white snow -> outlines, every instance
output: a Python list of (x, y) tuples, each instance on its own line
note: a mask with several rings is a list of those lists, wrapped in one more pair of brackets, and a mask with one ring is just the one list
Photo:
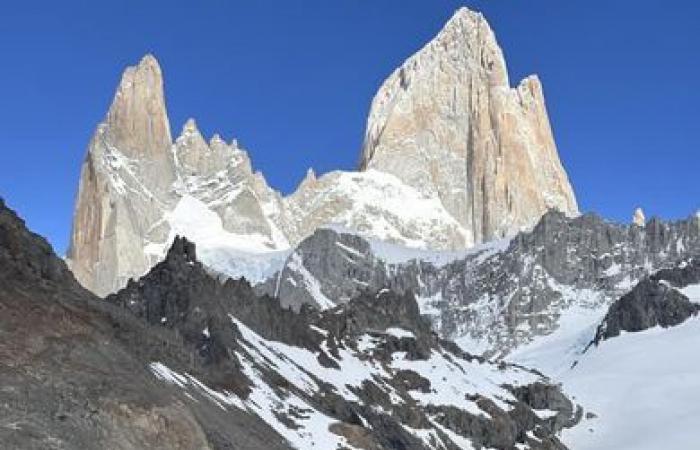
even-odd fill
[(158, 379), (165, 381), (169, 383), (174, 384), (180, 387), (184, 387), (187, 383), (187, 378), (171, 370), (166, 366), (158, 362), (149, 364), (151, 370)]
[(360, 258), (364, 258), (364, 255), (355, 249), (344, 244), (342, 242), (336, 241), (335, 244), (337, 247), (354, 256)]
[(416, 391), (411, 391), (412, 397), (421, 404), (454, 406), (468, 411), (472, 413), (487, 416), (468, 396), (479, 394), (491, 398), (501, 409), (508, 411), (512, 407), (505, 400), (515, 400), (513, 396), (500, 386), (505, 384), (514, 385), (528, 384), (535, 381), (537, 377), (531, 373), (519, 369), (497, 370), (492, 364), (446, 358), (440, 353), (433, 351), (429, 360), (415, 360), (411, 361), (404, 359), (405, 355), (400, 352), (393, 354), (392, 368), (412, 370), (430, 381), (431, 391), (427, 393)]
[[(504, 410), (510, 410), (513, 397), (502, 385), (519, 385), (540, 379), (537, 375), (517, 368), (500, 369), (494, 364), (468, 361), (435, 349), (428, 360), (407, 360), (402, 352), (394, 353), (389, 365), (367, 358), (367, 353), (386, 338), (381, 335), (364, 335), (359, 338), (357, 351), (351, 344), (338, 348), (339, 357), (333, 359), (339, 364), (340, 369), (328, 368), (319, 363), (317, 354), (306, 349), (264, 339), (234, 317), (229, 316), (242, 335), (241, 348), (237, 353), (244, 374), (252, 381), (251, 392), (245, 401), (232, 393), (214, 391), (189, 374), (180, 374), (157, 362), (151, 364), (150, 369), (157, 378), (186, 390), (185, 394), (193, 401), (197, 401), (194, 394), (203, 395), (223, 409), (234, 407), (257, 415), (298, 449), (314, 448), (332, 450), (341, 447), (352, 449), (344, 437), (334, 434), (329, 428), (336, 420), (315, 409), (298, 391), (311, 395), (319, 391), (317, 379), (331, 386), (337, 394), (350, 401), (360, 401), (351, 388), (357, 388), (370, 379), (386, 393), (395, 405), (408, 401), (387, 383), (399, 369), (409, 369), (428, 379), (431, 387), (430, 392), (408, 391), (412, 400), (424, 405), (450, 405), (488, 417), (469, 396), (478, 394), (487, 397)], [(438, 429), (461, 448), (473, 449), (471, 442), (441, 426), (431, 417), (432, 430), (405, 429), (437, 450), (444, 442), (434, 430)], [(289, 382), (295, 389), (282, 391), (267, 384), (261, 372), (263, 368), (274, 371)], [(409, 331), (399, 328), (388, 328), (385, 332), (402, 337), (414, 335)], [(291, 427), (280, 420), (279, 415), (293, 411), (302, 413), (287, 415), (295, 424)], [(323, 335), (325, 330), (312, 326), (314, 330)], [(541, 411), (542, 415), (549, 415), (549, 411)]]
[(373, 254), (378, 258), (389, 264), (399, 264), (406, 263), (413, 260), (429, 262), (437, 267), (441, 267), (460, 259), (463, 259), (469, 256), (478, 256), (478, 261), (482, 261), (491, 256), (507, 249), (512, 239), (509, 238), (497, 240), (473, 246), (464, 250), (450, 251), (444, 251), (428, 250), (420, 248), (415, 248), (367, 237), (366, 239), (370, 244)]
[(328, 336), (329, 332), (326, 330), (314, 325), (310, 325), (309, 327), (314, 331), (320, 334), (325, 337)]
[(700, 283), (696, 284), (689, 285), (683, 288), (677, 289), (682, 293), (687, 297), (688, 297), (690, 301), (696, 303), (700, 303)]
[(678, 326), (664, 329), (659, 327), (635, 333), (624, 333), (620, 336), (604, 341), (597, 347), (591, 347), (580, 359), (574, 368), (563, 373), (560, 378), (566, 391), (575, 396), (585, 409), (596, 414), (599, 418), (584, 421), (582, 425), (564, 432), (564, 441), (577, 450), (600, 450), (613, 448), (617, 450), (697, 449), (697, 426), (700, 422), (700, 362), (696, 356), (700, 343), (700, 319), (692, 318)]
[[(446, 209), (438, 197), (425, 195), (404, 183), (394, 175), (372, 169), (360, 172), (335, 171), (326, 174), (317, 180), (314, 191), (305, 192), (304, 203), (296, 206), (300, 211), (314, 214), (330, 216), (320, 225), (324, 227), (353, 233), (369, 238), (398, 243), (406, 247), (421, 249), (430, 248), (450, 248), (456, 245), (467, 247), (472, 246), (471, 237), (461, 225)], [(295, 201), (292, 195), (289, 201)], [(338, 205), (347, 205), (339, 209)]]
[(206, 247), (228, 247), (241, 251), (254, 253), (271, 251), (267, 237), (259, 234), (250, 234), (246, 235), (230, 233), (224, 229), (221, 218), (201, 201), (189, 195), (184, 195), (180, 200), (174, 210), (167, 214), (166, 218), (171, 226), (171, 234), (186, 236), (199, 245)]
[(415, 334), (410, 331), (401, 328), (395, 327), (391, 327), (387, 329), (384, 331), (388, 334), (400, 339), (403, 338), (414, 338), (415, 340)]
[(548, 335), (535, 337), (532, 341), (517, 348), (508, 355), (507, 360), (524, 366), (539, 369), (547, 375), (556, 377), (570, 369), (572, 364), (578, 359), (585, 348), (593, 339), (597, 328), (607, 311), (607, 307), (602, 305), (597, 308), (590, 308), (574, 305), (562, 311), (558, 323), (558, 328)]
[(190, 195), (183, 195), (173, 210), (165, 214), (164, 220), (170, 225), (170, 235), (164, 243), (148, 243), (144, 249), (145, 254), (155, 259), (159, 259), (163, 257), (176, 235), (184, 236), (196, 243), (198, 259), (215, 271), (228, 276), (237, 278), (242, 276), (252, 282), (261, 282), (281, 269), (291, 250), (283, 248), (284, 243), (270, 243), (268, 237), (257, 234), (236, 234), (226, 231), (218, 214), (207, 207), (205, 203)]
[(598, 323), (603, 319), (606, 309), (572, 308), (561, 317), (559, 330), (518, 349), (509, 355), (508, 360), (539, 369), (563, 385), (563, 390), (587, 411), (596, 414), (596, 418), (582, 420), (581, 424), (563, 432), (563, 440), (570, 448), (578, 450), (653, 450), (666, 448), (676, 450), (695, 449), (697, 438), (696, 427), (700, 420), (700, 361), (695, 356), (700, 345), (700, 319), (692, 318), (678, 326), (664, 329), (659, 327), (635, 333), (626, 333), (583, 351), (592, 340)]

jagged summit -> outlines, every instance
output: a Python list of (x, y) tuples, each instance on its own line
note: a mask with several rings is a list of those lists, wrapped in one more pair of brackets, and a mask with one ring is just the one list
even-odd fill
[(153, 55), (148, 54), (141, 59), (137, 66), (128, 67), (124, 72), (105, 120), (110, 138), (127, 156), (137, 157), (142, 156), (159, 159), (166, 153), (171, 144), (171, 131), (165, 103), (162, 72), (159, 64)]
[(644, 227), (646, 223), (646, 218), (643, 210), (639, 207), (635, 209), (632, 219), (632, 223), (640, 227)]
[(574, 194), (558, 156), (547, 114), (541, 85), (537, 77), (528, 77), (514, 89), (509, 88), (505, 59), (493, 32), (482, 15), (461, 8), (434, 39), (411, 57), (387, 78), (372, 101), (360, 162), (360, 170), (374, 169), (393, 174), (407, 184), (430, 196), (437, 196), (448, 210), (468, 232), (473, 244), (512, 234), (535, 223), (547, 208), (556, 208), (572, 216), (578, 212)]
[(193, 263), (197, 261), (196, 250), (196, 244), (190, 241), (186, 237), (176, 236), (167, 254), (166, 259), (183, 258), (186, 262)]
[(197, 126), (196, 120), (193, 118), (188, 118), (183, 126), (182, 130), (181, 135), (192, 133), (199, 133), (199, 130)]
[(577, 212), (575, 199), (557, 155), (546, 114), (541, 86), (536, 78), (527, 78), (516, 89), (509, 89), (504, 57), (483, 15), (461, 8), (431, 42), (394, 72), (377, 93), (369, 115), (361, 172), (333, 171), (318, 177), (310, 170), (293, 194), (285, 197), (270, 187), (262, 174), (254, 170), (249, 154), (233, 142), (229, 145), (216, 135), (207, 141), (191, 118), (173, 142), (167, 114), (162, 70), (153, 55), (146, 55), (139, 64), (126, 69), (104, 122), (97, 126), (82, 170), (68, 260), (81, 283), (101, 295), (112, 292), (162, 259), (176, 234), (197, 242), (204, 262), (228, 274), (264, 279), (270, 270), (257, 255), (241, 267), (240, 251), (247, 255), (288, 250), (324, 225), (333, 224), (357, 231), (364, 236), (414, 248), (454, 251), (529, 228), (550, 207), (572, 214)]
[(435, 57), (450, 56), (455, 63), (471, 65), (475, 68), (483, 69), (490, 74), (489, 80), (493, 85), (508, 86), (508, 76), (502, 52), (497, 42), (495, 34), (486, 19), (481, 13), (473, 11), (465, 7), (460, 7), (431, 42), (425, 46), (424, 52), (443, 53)]

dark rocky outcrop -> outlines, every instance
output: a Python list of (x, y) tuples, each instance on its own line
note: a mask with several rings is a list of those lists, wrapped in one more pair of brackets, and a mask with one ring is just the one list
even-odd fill
[(667, 327), (679, 325), (700, 311), (700, 304), (694, 303), (676, 288), (682, 288), (692, 284), (700, 283), (700, 261), (695, 258), (677, 267), (661, 270), (639, 282), (632, 290), (613, 303), (610, 307), (607, 314), (598, 328), (593, 343), (597, 345), (604, 340), (619, 336), (622, 331), (633, 332), (642, 331), (656, 326)]
[(0, 441), (4, 449), (157, 449), (258, 449), (262, 448), (287, 449), (288, 444), (258, 417), (234, 410), (224, 411), (202, 397), (197, 401), (188, 400), (183, 391), (158, 381), (148, 369), (148, 362), (158, 360), (187, 371), (196, 369), (190, 362), (191, 354), (181, 336), (171, 330), (153, 327), (127, 312), (96, 297), (78, 284), (62, 260), (57, 257), (44, 239), (28, 231), (21, 219), (0, 200), (0, 386)]

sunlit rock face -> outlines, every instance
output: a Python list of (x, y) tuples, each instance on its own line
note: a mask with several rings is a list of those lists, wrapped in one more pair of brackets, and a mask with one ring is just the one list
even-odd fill
[(283, 255), (323, 225), (336, 225), (368, 237), (412, 248), (436, 250), (458, 250), (532, 226), (549, 207), (573, 215), (577, 213), (576, 201), (559, 160), (549, 125), (539, 80), (530, 76), (515, 89), (509, 87), (503, 56), (484, 17), (462, 8), (425, 48), (412, 57), (382, 85), (371, 107), (360, 172), (335, 171), (319, 176), (310, 171), (293, 194), (284, 196), (270, 187), (262, 174), (254, 170), (249, 154), (234, 141), (227, 143), (217, 135), (204, 137), (193, 119), (186, 121), (178, 137), (172, 136), (167, 115), (161, 69), (154, 56), (146, 55), (137, 66), (126, 68), (104, 120), (96, 129), (83, 164), (67, 260), (80, 282), (98, 295), (111, 293), (143, 274), (162, 257), (177, 233), (197, 242), (204, 263), (231, 276), (245, 276), (253, 282), (265, 280)]
[(493, 32), (482, 15), (463, 8), (459, 10), (434, 39), (409, 59), (386, 80), (374, 98), (368, 120), (360, 165), (363, 170), (374, 169), (390, 173), (427, 195), (439, 197), (445, 207), (466, 229), (472, 244), (511, 234), (534, 224), (547, 209), (554, 208), (572, 216), (578, 212), (575, 196), (558, 156), (547, 114), (541, 83), (536, 76), (527, 77), (515, 88), (510, 87), (504, 58)]
[(642, 209), (640, 208), (636, 208), (633, 215), (632, 219), (632, 223), (640, 227), (644, 227), (646, 223), (646, 220), (645, 215)]
[(165, 230), (154, 227), (174, 202), (168, 191), (176, 177), (171, 150), (171, 133), (165, 105), (161, 70), (155, 58), (147, 54), (137, 66), (127, 68), (116, 91), (112, 104), (103, 122), (99, 124), (90, 142), (82, 168), (74, 215), (72, 235), (66, 259), (78, 279), (85, 286), (101, 295), (112, 291), (124, 284), (129, 277), (145, 272), (152, 264), (144, 253), (141, 244), (147, 235), (157, 240), (165, 238)]

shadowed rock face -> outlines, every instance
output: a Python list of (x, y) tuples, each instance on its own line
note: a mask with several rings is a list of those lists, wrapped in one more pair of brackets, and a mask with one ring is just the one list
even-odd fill
[(418, 253), (399, 262), (392, 262), (391, 250), (388, 255), (369, 241), (351, 233), (325, 229), (319, 230), (296, 247), (279, 273), (255, 287), (257, 291), (280, 295), (282, 303), (297, 307), (302, 304), (322, 305), (324, 298), (341, 303), (351, 299), (364, 289), (390, 288), (398, 293), (414, 293), (423, 311), (430, 314), (434, 329), (443, 337), (451, 339), (469, 339), (491, 354), (504, 355), (514, 348), (555, 331), (559, 326), (560, 317), (573, 307), (599, 311), (603, 317), (606, 308), (651, 272), (666, 267), (674, 267), (678, 262), (700, 253), (700, 219), (695, 216), (676, 222), (665, 222), (653, 218), (644, 226), (612, 224), (593, 214), (570, 218), (559, 212), (549, 210), (531, 231), (521, 233), (508, 242), (490, 244), (439, 263), (431, 262), (431, 255)]
[(190, 362), (192, 351), (179, 335), (165, 329), (154, 329), (121, 309), (109, 305), (81, 287), (44, 239), (27, 231), (22, 221), (0, 201), (0, 358), (0, 414), (4, 425), (0, 427), (0, 438), (3, 448), (43, 450), (47, 448), (181, 449), (266, 448), (285, 449), (290, 447), (257, 417), (233, 410), (225, 413), (202, 397), (196, 402), (190, 400), (180, 391), (157, 381), (147, 367), (151, 360), (162, 360), (185, 371), (197, 370)]
[(656, 326), (667, 327), (675, 326), (696, 315), (700, 309), (700, 304), (694, 303), (685, 295), (677, 289), (700, 283), (700, 260), (694, 259), (681, 267), (663, 269), (639, 282), (631, 291), (612, 304), (602, 323), (597, 330), (594, 342), (597, 346), (604, 340), (619, 336), (623, 331), (632, 332), (642, 331)]
[[(364, 292), (347, 303), (322, 313), (305, 307), (298, 314), (282, 307), (277, 299), (256, 296), (246, 280), (219, 280), (209, 275), (197, 258), (195, 245), (178, 237), (164, 259), (145, 276), (103, 301), (81, 287), (43, 239), (28, 232), (17, 216), (0, 202), (0, 351), (0, 413), (12, 426), (0, 427), (0, 439), (7, 448), (43, 449), (52, 446), (59, 448), (176, 449), (283, 449), (321, 443), (318, 433), (362, 449), (426, 450), (439, 441), (445, 449), (460, 449), (447, 430), (479, 446), (510, 449), (518, 443), (532, 449), (562, 449), (555, 433), (575, 419), (573, 404), (542, 376), (515, 366), (491, 364), (467, 354), (453, 344), (436, 337), (411, 295), (398, 295), (390, 291)], [(461, 389), (484, 385), (484, 394), (464, 395), (463, 407), (421, 403), (417, 393), (428, 395), (444, 388), (447, 378), (433, 376), (430, 368), (434, 363), (452, 368), (451, 382)], [(539, 419), (532, 408), (547, 408), (558, 412), (549, 419)], [(550, 388), (559, 393), (527, 397), (528, 385), (535, 392)], [(306, 428), (309, 417), (323, 417), (327, 424)], [(309, 433), (302, 444), (294, 440), (298, 429)], [(496, 380), (519, 380), (516, 387)], [(333, 380), (348, 375), (348, 385)], [(410, 430), (426, 430), (427, 438)], [(474, 412), (473, 407), (481, 408), (488, 416)], [(497, 404), (492, 394), (499, 391)]]

